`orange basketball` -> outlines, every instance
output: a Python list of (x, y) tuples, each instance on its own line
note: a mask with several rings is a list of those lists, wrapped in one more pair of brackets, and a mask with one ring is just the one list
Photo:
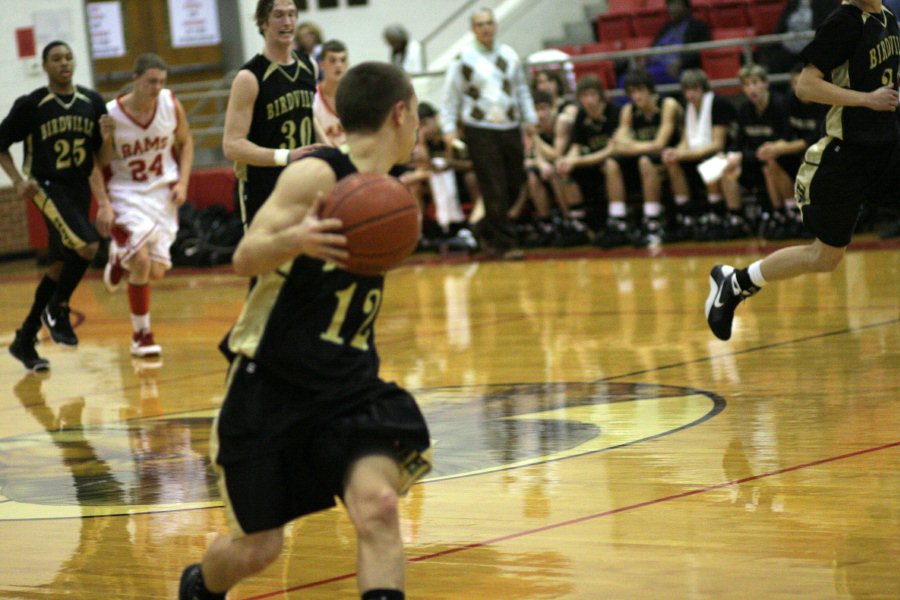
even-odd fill
[(339, 218), (343, 224), (342, 232), (347, 238), (347, 245), (350, 256), (347, 263), (347, 270), (360, 275), (375, 275), (382, 274), (398, 265), (414, 251), (418, 244), (421, 228), (421, 217), (418, 203), (404, 184), (392, 176), (376, 173), (356, 173), (340, 180), (323, 202), (320, 212), (320, 218)]

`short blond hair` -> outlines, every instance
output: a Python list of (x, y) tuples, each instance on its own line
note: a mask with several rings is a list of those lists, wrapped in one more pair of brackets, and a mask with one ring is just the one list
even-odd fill
[(768, 81), (768, 73), (765, 67), (761, 65), (751, 63), (744, 66), (739, 70), (738, 77), (743, 84), (747, 78), (755, 77), (763, 81)]

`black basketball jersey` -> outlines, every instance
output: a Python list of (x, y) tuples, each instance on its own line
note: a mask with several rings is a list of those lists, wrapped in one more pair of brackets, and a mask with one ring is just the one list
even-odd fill
[[(830, 82), (841, 87), (863, 92), (871, 92), (883, 86), (897, 87), (900, 64), (900, 33), (895, 16), (885, 8), (878, 14), (867, 13), (852, 4), (841, 4), (817, 30), (815, 37), (803, 51), (802, 55), (805, 61), (822, 71)], [(826, 134), (850, 142), (869, 144), (900, 140), (896, 113), (875, 111), (862, 107), (834, 107), (829, 110), (826, 120)]]
[(769, 92), (769, 100), (765, 109), (760, 113), (752, 102), (745, 97), (738, 109), (738, 132), (737, 145), (739, 150), (755, 154), (756, 150), (764, 143), (780, 139), (791, 139), (788, 110), (783, 96), (777, 92)]
[[(310, 144), (314, 141), (313, 113), (312, 109), (316, 86), (315, 68), (307, 55), (294, 53), (295, 62), (290, 65), (281, 65), (272, 62), (262, 54), (257, 55), (240, 68), (252, 72), (258, 82), (259, 90), (253, 109), (253, 117), (247, 139), (257, 145), (268, 148), (292, 149)], [(271, 193), (283, 167), (259, 167), (236, 163), (236, 172), (244, 184), (244, 193), (254, 211), (260, 206)]]
[[(663, 99), (657, 96), (656, 103), (656, 110), (649, 116), (632, 104), (632, 129), (634, 133), (634, 139), (637, 141), (654, 141), (658, 133), (662, 123), (662, 115)], [(673, 128), (672, 134), (668, 140), (663, 141), (664, 146), (671, 146), (677, 130)]]
[(99, 117), (108, 112), (101, 96), (93, 90), (76, 85), (74, 94), (66, 96), (52, 93), (48, 87), (42, 87), (17, 99), (9, 113), (0, 125), (0, 150), (6, 151), (16, 142), (24, 141), (24, 153), (23, 172), (38, 181), (49, 181), (65, 184), (85, 185), (94, 165), (94, 155), (102, 145), (99, 123)]
[(616, 130), (619, 117), (619, 108), (609, 102), (604, 109), (603, 115), (598, 119), (591, 118), (583, 108), (579, 109), (572, 131), (572, 143), (579, 144), (582, 154), (588, 154), (601, 150), (606, 147)]
[[(374, 323), (381, 305), (384, 277), (355, 275), (314, 258), (300, 256), (271, 273), (261, 275), (248, 297), (242, 313), (229, 338), (230, 349), (259, 363), (282, 378), (319, 394), (358, 385), (360, 381), (377, 377), (379, 361), (375, 346)], [(339, 180), (357, 171), (347, 155), (338, 149), (328, 147), (312, 152), (302, 160), (320, 159), (327, 162)]]

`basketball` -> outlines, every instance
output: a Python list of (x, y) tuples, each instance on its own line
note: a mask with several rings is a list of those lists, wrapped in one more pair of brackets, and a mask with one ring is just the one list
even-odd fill
[(350, 256), (347, 262), (347, 270), (356, 274), (369, 276), (382, 274), (397, 266), (415, 250), (419, 241), (421, 226), (421, 217), (418, 203), (404, 184), (394, 177), (378, 173), (356, 173), (340, 180), (323, 202), (319, 213), (320, 218), (337, 218), (343, 222), (342, 232), (347, 238), (347, 248)]

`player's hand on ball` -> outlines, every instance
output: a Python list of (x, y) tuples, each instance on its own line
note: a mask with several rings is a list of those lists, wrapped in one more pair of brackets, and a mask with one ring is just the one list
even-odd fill
[(323, 197), (320, 193), (307, 211), (306, 215), (300, 223), (288, 228), (287, 233), (300, 253), (344, 267), (349, 256), (346, 236), (339, 232), (343, 226), (341, 220), (334, 218), (319, 219), (320, 208)]

